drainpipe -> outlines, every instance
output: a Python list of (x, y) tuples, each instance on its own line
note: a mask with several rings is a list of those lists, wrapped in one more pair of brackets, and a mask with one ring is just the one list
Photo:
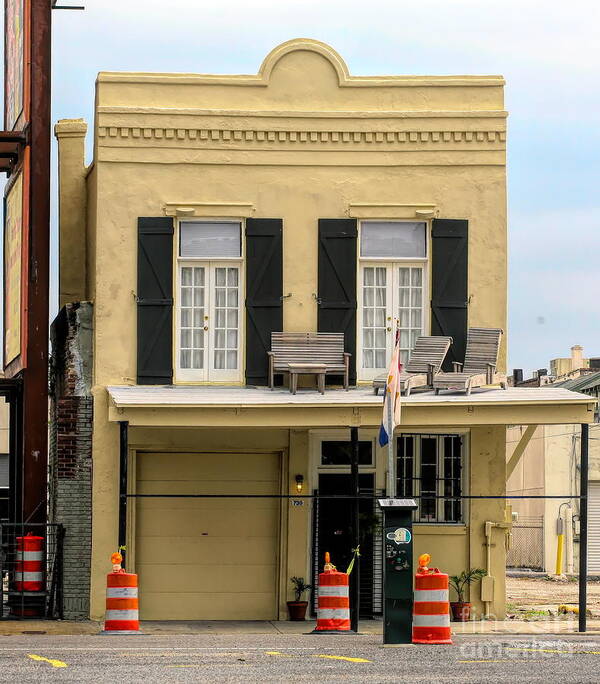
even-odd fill
[(573, 532), (572, 507), (570, 503), (565, 512), (565, 535), (566, 557), (566, 570), (567, 574), (572, 575), (574, 572), (574, 561), (573, 538)]

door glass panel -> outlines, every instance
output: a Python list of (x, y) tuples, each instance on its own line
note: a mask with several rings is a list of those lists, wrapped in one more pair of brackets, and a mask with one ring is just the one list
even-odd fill
[(179, 364), (182, 369), (204, 369), (204, 350), (205, 338), (204, 334), (205, 300), (205, 267), (200, 266), (196, 267), (186, 266), (180, 269), (180, 355)]
[(387, 302), (387, 267), (363, 267), (363, 315), (362, 364), (365, 369), (379, 368), (384, 369), (386, 357), (386, 327), (385, 323)]
[(422, 314), (423, 300), (423, 267), (398, 267), (398, 317), (400, 329), (400, 355), (402, 364), (406, 364), (414, 347), (417, 337), (423, 334), (423, 318)]
[(239, 271), (239, 267), (215, 267), (215, 327), (213, 340), (214, 344), (213, 356), (215, 369), (224, 369), (233, 370), (238, 368), (238, 347)]

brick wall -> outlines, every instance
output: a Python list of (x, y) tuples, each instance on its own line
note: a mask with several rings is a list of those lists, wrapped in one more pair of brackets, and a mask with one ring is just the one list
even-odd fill
[(86, 302), (65, 305), (61, 310), (51, 327), (52, 356), (51, 366), (50, 487), (50, 522), (62, 523), (65, 527), (63, 575), (64, 615), (66, 619), (88, 618), (89, 611), (91, 536), (92, 432), (93, 406), (91, 391), (92, 341), (91, 337), (92, 305)]

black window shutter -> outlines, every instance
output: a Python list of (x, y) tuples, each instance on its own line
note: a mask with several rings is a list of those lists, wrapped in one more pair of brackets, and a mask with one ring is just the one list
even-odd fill
[(357, 221), (353, 219), (319, 219), (318, 266), (318, 332), (343, 332), (345, 336), (345, 351), (351, 353), (350, 366), (350, 384), (356, 384), (356, 315), (357, 305), (356, 280), (357, 258)]
[(139, 217), (138, 222), (138, 263), (137, 288), (137, 384), (171, 384), (173, 377), (172, 350), (173, 346), (173, 220), (168, 217)]
[(468, 305), (468, 221), (455, 219), (434, 219), (432, 223), (432, 269), (431, 334), (453, 337), (453, 343), (443, 365), (443, 370), (452, 370), (452, 361), (464, 362), (468, 319), (467, 309)]
[(249, 218), (246, 223), (246, 383), (252, 385), (268, 385), (268, 360), (267, 353), (270, 349), (272, 331), (283, 331), (283, 270), (282, 229), (283, 223), (282, 219)]

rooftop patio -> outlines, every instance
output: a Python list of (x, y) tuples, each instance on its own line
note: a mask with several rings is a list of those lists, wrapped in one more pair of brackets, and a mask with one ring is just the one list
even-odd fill
[[(163, 425), (208, 426), (228, 425), (273, 426), (378, 425), (381, 419), (382, 397), (374, 394), (371, 386), (360, 386), (349, 390), (329, 389), (322, 395), (313, 389), (301, 389), (295, 396), (284, 388), (196, 386), (132, 386), (108, 386), (109, 404), (109, 420), (114, 421), (129, 421), (131, 425), (157, 425), (158, 416), (164, 419)], [(476, 389), (469, 396), (463, 392), (447, 391), (437, 395), (430, 391), (418, 392), (402, 398), (402, 425), (544, 424), (589, 422), (593, 420), (594, 400), (589, 396), (563, 389), (540, 388)]]

